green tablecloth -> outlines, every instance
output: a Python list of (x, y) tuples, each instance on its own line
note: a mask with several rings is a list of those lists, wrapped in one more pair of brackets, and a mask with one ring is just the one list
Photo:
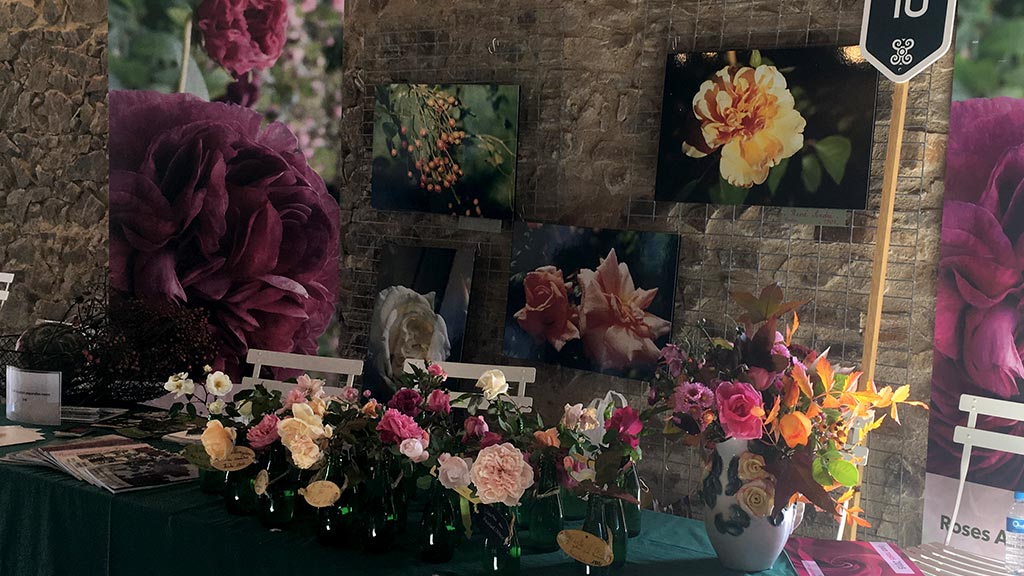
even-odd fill
[[(358, 552), (320, 547), (314, 540), (311, 519), (301, 519), (284, 531), (272, 532), (261, 527), (255, 518), (228, 516), (219, 498), (201, 493), (196, 483), (124, 494), (116, 496), (53, 470), (0, 464), (0, 576), (179, 576), (186, 575), (249, 576), (261, 574), (357, 575), (366, 574), (414, 576), (479, 574), (480, 570), (474, 542), (462, 544), (452, 562), (438, 566), (419, 563), (410, 547), (399, 541), (393, 553), (383, 556), (368, 556)], [(653, 512), (644, 511), (642, 536), (630, 540), (628, 564), (619, 574), (654, 576), (663, 575), (694, 576), (736, 574), (720, 567), (700, 522)], [(577, 575), (576, 566), (561, 552), (523, 556), (523, 574), (531, 576)], [(793, 576), (795, 572), (783, 555), (764, 576)], [(30, 446), (0, 447), (0, 454)]]

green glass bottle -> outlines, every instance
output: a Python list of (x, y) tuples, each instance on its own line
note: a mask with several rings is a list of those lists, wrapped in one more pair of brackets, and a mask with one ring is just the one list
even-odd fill
[(628, 537), (623, 515), (622, 500), (615, 498), (609, 498), (591, 494), (588, 499), (588, 510), (582, 529), (606, 541), (611, 540), (612, 544), (613, 561), (610, 566), (602, 567), (591, 566), (579, 563), (579, 573), (589, 576), (602, 576), (614, 573), (626, 563)]
[(241, 516), (254, 514), (257, 509), (257, 496), (254, 489), (255, 477), (259, 469), (258, 464), (254, 463), (246, 468), (228, 473), (223, 494), (227, 511), (231, 514)]
[(587, 501), (577, 496), (563, 486), (560, 490), (560, 495), (563, 513), (563, 519), (570, 522), (582, 520), (586, 517), (587, 511)]
[(355, 483), (347, 485), (346, 475), (350, 460), (343, 454), (333, 454), (328, 457), (322, 472), (316, 476), (316, 480), (324, 480), (331, 481), (340, 488), (345, 487), (338, 500), (331, 506), (316, 509), (317, 523), (317, 538), (320, 543), (328, 546), (345, 547), (353, 547), (359, 542), (360, 524), (357, 512), (357, 504), (364, 485)]
[(516, 513), (503, 505), (494, 505), (503, 510), (505, 518), (509, 523), (510, 529), (508, 537), (504, 539), (499, 539), (489, 534), (484, 538), (484, 552), (482, 558), (482, 564), (483, 574), (507, 576), (516, 576), (520, 575), (522, 550), (520, 544), (517, 527), (513, 519)]
[(557, 536), (563, 527), (563, 516), (560, 498), (560, 491), (554, 464), (550, 458), (542, 457), (538, 465), (539, 471), (537, 482), (535, 483), (531, 506), (527, 515), (529, 519), (529, 528), (524, 539), (529, 550), (545, 553), (558, 550)]
[(275, 443), (266, 450), (263, 458), (260, 475), (265, 471), (267, 483), (264, 492), (257, 497), (257, 517), (266, 528), (282, 528), (292, 521), (296, 513), (297, 486), (297, 473), (288, 463), (284, 446), (279, 443)]
[(201, 493), (218, 495), (222, 494), (225, 488), (228, 473), (223, 471), (212, 468), (199, 468), (199, 480)]
[(392, 484), (391, 467), (386, 456), (369, 464), (369, 476), (362, 505), (364, 511), (362, 527), (363, 531), (363, 542), (365, 551), (372, 554), (383, 554), (390, 551), (398, 533), (398, 518), (394, 498), (394, 490)]
[(628, 545), (628, 532), (623, 507), (623, 500), (616, 498), (604, 498), (604, 518), (606, 527), (612, 538), (613, 561), (611, 565), (612, 568), (619, 568), (625, 565), (627, 557)]
[[(605, 519), (605, 508), (603, 498), (595, 494), (591, 494), (585, 502), (587, 508), (582, 530), (591, 534), (605, 541), (608, 541), (608, 531)], [(605, 576), (611, 573), (610, 567), (604, 567), (592, 566), (578, 562), (577, 561), (578, 573), (585, 576)]]
[(625, 516), (625, 520), (629, 538), (633, 538), (639, 536), (641, 532), (641, 507), (639, 503), (641, 496), (641, 484), (638, 476), (636, 463), (634, 464), (620, 476), (618, 484), (621, 489), (631, 496), (637, 499), (637, 504), (623, 501), (622, 505)]
[(439, 481), (435, 479), (431, 484), (429, 497), (421, 519), (418, 537), (421, 560), (430, 563), (445, 563), (452, 559), (459, 538), (458, 527), (458, 512), (454, 499), (455, 494), (441, 485)]

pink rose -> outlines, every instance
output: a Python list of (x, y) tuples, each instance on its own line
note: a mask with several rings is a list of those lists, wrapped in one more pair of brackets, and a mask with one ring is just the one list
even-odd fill
[(449, 394), (443, 390), (439, 389), (434, 389), (428, 396), (426, 406), (427, 410), (433, 412), (438, 413), (449, 414), (451, 410)]
[(645, 290), (635, 288), (626, 263), (619, 263), (614, 248), (601, 262), (596, 271), (584, 269), (579, 272), (579, 279), (582, 290), (582, 300), (580, 308), (580, 330), (587, 356), (602, 370), (624, 370), (637, 365), (656, 364), (661, 352), (653, 341), (671, 332), (671, 323), (646, 311), (655, 299), (657, 289)]
[(422, 401), (422, 397), (416, 390), (409, 388), (404, 388), (397, 391), (388, 403), (387, 406), (398, 410), (403, 413), (414, 418), (418, 416), (422, 411), (420, 405)]
[(422, 439), (424, 433), (418, 424), (409, 416), (393, 408), (388, 408), (384, 414), (376, 429), (380, 434), (381, 441), (386, 444), (399, 444), (402, 440), (411, 439)]
[(764, 391), (771, 387), (781, 384), (781, 374), (776, 372), (772, 372), (756, 366), (748, 368), (748, 374), (749, 382), (759, 391)]
[(763, 420), (764, 414), (762, 395), (749, 384), (742, 382), (732, 382), (726, 381), (719, 384), (715, 391), (718, 416), (726, 436), (733, 438), (750, 440), (761, 439), (763, 432)]
[(547, 341), (559, 352), (568, 341), (580, 338), (580, 332), (575, 324), (576, 314), (568, 299), (568, 293), (571, 285), (564, 282), (562, 271), (552, 266), (545, 266), (527, 274), (523, 284), (526, 295), (526, 305), (514, 315), (520, 327), (538, 341)]
[(464, 423), (464, 430), (463, 443), (467, 442), (472, 439), (478, 439), (483, 437), (490, 430), (486, 422), (482, 416), (469, 416)]
[(319, 379), (314, 379), (306, 374), (301, 374), (296, 381), (297, 387), (305, 392), (310, 397), (314, 397), (322, 395), (322, 392), (324, 381)]
[(480, 439), (480, 444), (481, 448), (485, 448), (491, 446), (502, 443), (503, 439), (500, 434), (490, 431), (486, 431)]
[(293, 405), (303, 403), (306, 401), (306, 392), (300, 387), (296, 386), (288, 391), (285, 395), (282, 401), (284, 410), (290, 410)]
[(639, 418), (639, 414), (632, 407), (626, 406), (621, 408), (616, 409), (611, 418), (605, 422), (605, 430), (616, 432), (616, 437), (623, 443), (635, 449), (639, 446), (639, 435), (643, 429), (643, 425)]
[(276, 414), (266, 414), (258, 424), (248, 430), (246, 437), (250, 445), (254, 449), (262, 449), (268, 447), (280, 438), (277, 427), (280, 420)]
[(416, 438), (407, 438), (400, 443), (399, 448), (400, 452), (414, 463), (420, 463), (428, 459), (429, 455), (422, 439)]
[(341, 389), (338, 397), (341, 401), (350, 405), (354, 405), (359, 402), (361, 394), (357, 388), (350, 386), (346, 386)]
[(470, 471), (471, 478), (481, 502), (485, 504), (501, 503), (510, 506), (516, 506), (526, 489), (533, 484), (534, 472), (519, 450), (509, 443), (504, 443), (487, 447), (481, 450)]
[(428, 374), (435, 377), (440, 378), (441, 382), (445, 382), (449, 376), (447, 374), (439, 364), (430, 364), (427, 368)]
[(660, 353), (659, 359), (666, 367), (670, 375), (674, 378), (678, 377), (683, 372), (684, 364), (686, 359), (681, 349), (677, 345), (669, 343), (663, 348)]
[(471, 461), (460, 457), (445, 453), (438, 456), (438, 478), (442, 486), (449, 489), (455, 489), (468, 487), (471, 481), (470, 470)]
[(202, 35), (205, 48), (210, 57), (236, 77), (255, 69), (260, 70), (272, 67), (282, 53), (286, 39), (287, 5), (286, 0), (204, 0), (196, 10), (197, 26)]

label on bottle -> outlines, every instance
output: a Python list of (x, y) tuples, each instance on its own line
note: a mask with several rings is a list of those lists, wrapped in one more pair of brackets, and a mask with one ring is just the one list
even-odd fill
[(1007, 518), (1006, 523), (1006, 532), (1013, 534), (1024, 534), (1024, 518)]
[(211, 466), (219, 470), (227, 472), (233, 472), (241, 470), (252, 464), (255, 460), (255, 452), (250, 448), (242, 446), (235, 446), (232, 452), (223, 459), (217, 460), (211, 459)]
[(557, 536), (557, 542), (560, 547), (567, 555), (580, 562), (591, 566), (602, 567), (611, 565), (614, 559), (612, 544), (613, 537), (609, 534), (609, 540), (605, 541), (591, 533), (580, 530), (562, 530)]
[(264, 469), (259, 471), (254, 481), (254, 493), (258, 496), (262, 496), (266, 493), (269, 482), (269, 473)]
[(326, 480), (314, 481), (306, 487), (299, 490), (299, 494), (301, 494), (309, 505), (315, 508), (322, 508), (331, 506), (340, 498), (342, 491), (334, 482)]

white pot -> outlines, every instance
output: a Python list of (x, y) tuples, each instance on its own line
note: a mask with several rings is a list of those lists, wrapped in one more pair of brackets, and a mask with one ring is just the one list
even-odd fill
[[(758, 572), (771, 568), (781, 553), (789, 537), (802, 520), (803, 504), (787, 507), (779, 515), (771, 516), (775, 479), (766, 473), (757, 478), (747, 475), (743, 479), (739, 471), (741, 462), (757, 456), (748, 450), (748, 441), (731, 439), (717, 445), (715, 451), (709, 455), (709, 461), (702, 485), (702, 497), (706, 505), (705, 524), (710, 541), (724, 567), (745, 572)], [(766, 502), (763, 497), (766, 493), (768, 497)]]

